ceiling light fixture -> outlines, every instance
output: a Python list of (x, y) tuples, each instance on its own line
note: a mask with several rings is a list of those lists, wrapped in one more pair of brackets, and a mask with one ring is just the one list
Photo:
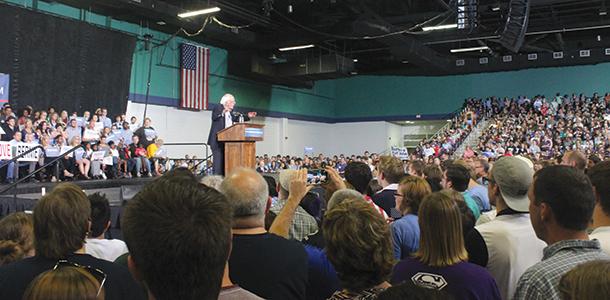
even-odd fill
[(306, 45), (293, 46), (281, 48), (277, 49), (280, 51), (287, 51), (298, 50), (302, 49), (313, 48), (314, 46), (313, 44), (310, 44)]
[(355, 58), (353, 60), (354, 63), (358, 62), (358, 60), (359, 59)]
[(465, 48), (451, 49), (450, 52), (452, 53), (468, 52), (472, 51), (489, 50), (489, 47), (487, 46), (480, 46), (476, 47)]
[(496, 7), (492, 7), (491, 10), (491, 11), (495, 12), (500, 11), (500, 7), (498, 6), (494, 6)]
[(440, 30), (457, 28), (457, 24), (445, 24), (447, 25), (443, 25), (424, 27), (422, 29), (423, 31), (427, 31)]
[(199, 10), (191, 11), (184, 13), (178, 14), (178, 17), (183, 18), (187, 18), (195, 16), (217, 12), (221, 10), (219, 7), (210, 7), (212, 8), (208, 8)]

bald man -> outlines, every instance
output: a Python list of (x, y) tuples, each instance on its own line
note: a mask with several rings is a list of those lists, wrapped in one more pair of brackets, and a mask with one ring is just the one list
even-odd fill
[(263, 177), (252, 169), (238, 169), (225, 178), (220, 187), (221, 192), (225, 194), (233, 209), (233, 230), (232, 250), (229, 260), (229, 273), (231, 281), (265, 299), (305, 299), (305, 292), (307, 280), (308, 257), (302, 244), (294, 240), (288, 240), (274, 234), (268, 233), (264, 226), (265, 216), (270, 201), (267, 184)]
[[(224, 175), (224, 143), (217, 141), (217, 133), (222, 130), (233, 125), (234, 123), (239, 122), (239, 117), (243, 115), (232, 111), (236, 103), (234, 95), (226, 94), (220, 99), (220, 105), (215, 106), (212, 112), (212, 122), (207, 144), (212, 148), (213, 158), (213, 172), (217, 175)], [(249, 112), (244, 116), (244, 121), (248, 121), (257, 115), (256, 112)]]

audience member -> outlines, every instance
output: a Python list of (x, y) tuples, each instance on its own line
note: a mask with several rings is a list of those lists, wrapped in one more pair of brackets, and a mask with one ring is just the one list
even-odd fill
[(401, 160), (392, 156), (381, 156), (378, 164), (377, 165), (377, 178), (380, 184), (383, 188), (372, 197), (373, 202), (383, 209), (389, 215), (391, 215), (391, 209), (396, 206), (394, 194), (398, 188), (398, 184), (404, 175), (404, 171)]
[(471, 178), (469, 170), (465, 166), (455, 163), (448, 166), (444, 172), (443, 177), (443, 184), (444, 188), (451, 189), (460, 193), (461, 193), (467, 205), (471, 210), (476, 221), (480, 215), (480, 211), (478, 206), (474, 200), (467, 191), (466, 191)]
[(537, 238), (532, 226), (528, 212), (529, 202), (527, 192), (532, 182), (534, 172), (532, 167), (520, 157), (503, 157), (496, 162), (488, 177), (489, 183), (489, 195), (495, 204), (498, 212), (496, 218), (489, 222), (475, 227), (466, 238), (466, 246), (469, 256), (469, 262), (474, 263), (486, 268), (496, 280), (502, 299), (512, 299), (518, 279), (529, 267), (542, 260), (542, 250), (546, 245)]
[(387, 223), (371, 206), (366, 203), (359, 197), (346, 200), (334, 206), (325, 214), (323, 224), (323, 232), (326, 243), (326, 255), (336, 270), (343, 290), (335, 292), (329, 299), (375, 299), (378, 294), (391, 285), (386, 281), (389, 279), (394, 261), (392, 254), (392, 246), (389, 227)]
[[(74, 265), (66, 261), (61, 261), (52, 269), (42, 273), (35, 278), (24, 293), (23, 300), (91, 300), (96, 299), (101, 300), (105, 299), (104, 283), (107, 275), (100, 270), (88, 268), (78, 265)], [(66, 264), (62, 266), (60, 263)]]
[(221, 186), (221, 190), (227, 198), (233, 209), (233, 244), (229, 262), (230, 280), (263, 298), (274, 299), (304, 299), (307, 280), (307, 255), (300, 242), (284, 239), (276, 235), (268, 233), (264, 227), (265, 212), (269, 201), (267, 184), (260, 174), (248, 169), (240, 169), (227, 176)]
[(394, 255), (395, 259), (402, 259), (408, 257), (419, 249), (420, 232), (418, 222), (418, 212), (421, 201), (428, 195), (432, 193), (429, 185), (422, 177), (410, 176), (401, 181), (398, 189), (396, 193), (396, 209), (401, 213), (401, 217), (390, 225), (393, 239)]
[(443, 176), (443, 172), (440, 167), (440, 166), (433, 164), (431, 165), (427, 165), (424, 169), (424, 177), (430, 186), (432, 192), (436, 192), (441, 190), (443, 189), (442, 182)]
[(563, 165), (575, 167), (577, 169), (583, 171), (586, 169), (587, 165), (587, 159), (580, 151), (576, 150), (572, 151), (567, 151), (563, 156), (561, 163)]
[[(311, 215), (302, 207), (298, 206), (295, 212), (292, 225), (289, 232), (289, 238), (301, 241), (318, 232), (318, 226), (315, 218)], [(279, 174), (278, 199), (271, 205), (270, 210), (277, 215), (283, 208), (286, 204), (289, 194), (289, 189), (290, 183), (298, 173), (296, 170), (282, 170)]]
[(91, 227), (85, 246), (85, 252), (97, 258), (107, 260), (113, 262), (120, 256), (128, 252), (127, 246), (123, 241), (116, 239), (106, 239), (105, 236), (111, 225), (111, 211), (108, 199), (103, 195), (98, 192), (88, 195), (91, 208), (91, 218), (90, 216)]
[(228, 277), (227, 261), (231, 247), (231, 208), (223, 195), (212, 188), (199, 184), (196, 178), (186, 169), (175, 169), (144, 187), (128, 204), (125, 210), (122, 221), (124, 236), (130, 251), (128, 263), (133, 274), (145, 283), (148, 288), (150, 299), (259, 299), (256, 296), (232, 284)]
[(36, 205), (33, 213), (35, 244), (36, 255), (11, 264), (0, 267), (0, 299), (6, 300), (21, 299), (27, 287), (37, 275), (54, 267), (60, 259), (80, 265), (98, 269), (107, 275), (105, 286), (105, 294), (108, 299), (145, 299), (138, 285), (133, 279), (126, 268), (94, 257), (84, 253), (85, 239), (90, 228), (90, 204), (82, 189), (75, 185), (64, 183), (56, 186), (52, 191), (41, 198)]
[(559, 285), (559, 289), (562, 300), (585, 300), (610, 299), (610, 260), (598, 260), (580, 264), (565, 274), (561, 279)]
[(610, 161), (604, 161), (589, 169), (587, 174), (590, 179), (595, 191), (595, 206), (593, 212), (593, 222), (591, 226), (593, 230), (590, 235), (590, 239), (596, 239), (600, 242), (602, 250), (607, 254), (610, 255)]
[[(388, 221), (389, 217), (385, 210), (377, 205), (367, 193), (367, 189), (368, 189), (373, 178), (371, 170), (367, 164), (363, 162), (349, 162), (344, 169), (345, 181), (352, 187), (357, 191), (363, 195), (365, 200)], [(340, 179), (338, 172), (331, 168), (327, 168), (332, 180), (332, 178)]]
[[(444, 194), (440, 193), (433, 193), (425, 198), (420, 205), (418, 217), (419, 226), (421, 231), (420, 246), (414, 257), (405, 258), (395, 266), (391, 283), (396, 284), (411, 280), (417, 286), (438, 290), (444, 290), (458, 299), (501, 299), (497, 286), (492, 276), (483, 267), (467, 262), (468, 255), (464, 246), (461, 217), (457, 203)], [(443, 220), (444, 226), (438, 226), (438, 220)]]
[(561, 276), (577, 265), (589, 261), (599, 259), (610, 259), (601, 251), (600, 244), (597, 240), (589, 240), (586, 230), (590, 222), (595, 204), (595, 198), (591, 183), (584, 173), (574, 167), (564, 166), (550, 166), (540, 170), (535, 174), (533, 182), (529, 189), (528, 196), (531, 201), (529, 207), (531, 222), (538, 238), (546, 242), (548, 246), (544, 248), (542, 261), (529, 268), (520, 278), (515, 292), (514, 299), (556, 299), (560, 297), (558, 286)]
[(34, 247), (33, 223), (32, 216), (21, 212), (17, 212), (8, 215), (0, 219), (0, 266), (2, 266), (29, 257), (34, 256), (35, 252)]
[(218, 191), (220, 190), (220, 187), (224, 178), (223, 176), (219, 175), (209, 175), (201, 178), (200, 183), (205, 185)]

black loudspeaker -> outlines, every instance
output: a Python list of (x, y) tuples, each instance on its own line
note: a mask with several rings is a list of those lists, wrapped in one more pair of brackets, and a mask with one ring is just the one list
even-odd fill
[(511, 0), (509, 6), (509, 11), (507, 20), (505, 24), (504, 29), (500, 37), (500, 44), (501, 44), (508, 49), (516, 53), (521, 47), (524, 41), (525, 34), (528, 26), (530, 7), (530, 0)]

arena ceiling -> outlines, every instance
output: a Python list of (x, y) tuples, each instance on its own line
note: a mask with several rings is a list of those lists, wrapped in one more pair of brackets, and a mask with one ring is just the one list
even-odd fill
[[(229, 49), (229, 71), (233, 74), (293, 86), (310, 86), (314, 80), (369, 74), (380, 75), (424, 75), (429, 76), (515, 70), (529, 68), (600, 63), (610, 59), (610, 19), (606, 0), (513, 0), (529, 4), (528, 24), (523, 43), (515, 53), (499, 42), (509, 15), (510, 1), (486, 0), (227, 0), (208, 1), (188, 0), (60, 0), (55, 1), (105, 14), (113, 18), (145, 25), (157, 30), (174, 34), (180, 27), (189, 32), (197, 32), (207, 20), (204, 31), (191, 39)], [(442, 30), (422, 31), (423, 27), (457, 23), (458, 2), (476, 3), (476, 16), (467, 20), (476, 22), (476, 27), (461, 29), (454, 28)], [(222, 10), (214, 14), (186, 19), (177, 18), (177, 13), (215, 6)], [(282, 52), (279, 47), (313, 44), (313, 48)], [(485, 46), (484, 50), (454, 53), (450, 50)]]

